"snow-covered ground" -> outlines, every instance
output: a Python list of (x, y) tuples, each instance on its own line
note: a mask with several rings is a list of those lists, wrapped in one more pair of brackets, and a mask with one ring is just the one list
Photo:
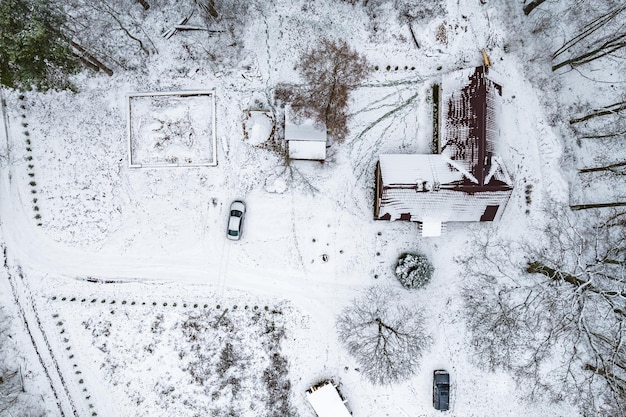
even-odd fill
[[(209, 65), (180, 56), (181, 33), (165, 41), (154, 30), (160, 53), (141, 74), (119, 71), (113, 77), (84, 75), (76, 79), (81, 92), (27, 93), (7, 92), (9, 164), (2, 165), (0, 184), (1, 236), (7, 255), (12, 286), (2, 277), (1, 305), (12, 305), (15, 298), (28, 307), (23, 315), (40, 324), (40, 330), (30, 329), (39, 347), (50, 347), (42, 361), (64, 378), (56, 401), (37, 359), (28, 360), (29, 380), (36, 381), (51, 416), (60, 415), (56, 402), (80, 415), (116, 416), (279, 415), (263, 407), (272, 399), (262, 381), (275, 352), (288, 360), (288, 396), (293, 415), (314, 416), (303, 395), (306, 388), (324, 378), (336, 376), (355, 416), (440, 416), (432, 407), (432, 370), (446, 368), (452, 375), (451, 416), (578, 416), (567, 403), (528, 402), (508, 374), (486, 372), (474, 360), (463, 317), (460, 292), (465, 279), (455, 257), (472, 252), (472, 233), (482, 228), (513, 237), (533, 233), (541, 215), (539, 209), (545, 196), (567, 202), (569, 190), (561, 168), (563, 143), (544, 109), (546, 99), (528, 77), (524, 55), (504, 52), (507, 31), (500, 9), (471, 0), (449, 3), (447, 16), (414, 28), (422, 47), (417, 50), (406, 27), (398, 25), (391, 7), (383, 8), (376, 18), (381, 29), (373, 33), (368, 15), (351, 5), (330, 1), (254, 2), (256, 12), (247, 27), (245, 67), (214, 73)], [(502, 156), (515, 182), (515, 191), (499, 224), (449, 225), (443, 237), (422, 239), (414, 224), (372, 221), (374, 166), (379, 153), (428, 152), (432, 135), (430, 86), (445, 72), (481, 64), (484, 47), (494, 64), (490, 75), (503, 86)], [(298, 82), (294, 67), (297, 57), (321, 35), (345, 39), (377, 68), (365, 85), (352, 92), (349, 140), (331, 145), (326, 162), (294, 161), (287, 166), (281, 155), (244, 138), (242, 124), (245, 110), (271, 106), (266, 91), (280, 82)], [(391, 386), (374, 386), (363, 377), (352, 359), (336, 340), (334, 318), (363, 288), (379, 284), (399, 286), (392, 272), (397, 257), (407, 250), (427, 253), (436, 270), (427, 288), (402, 294), (424, 306), (434, 343), (425, 355), (419, 372), (410, 380)], [(130, 169), (126, 124), (129, 91), (214, 90), (216, 102), (217, 167)], [(190, 370), (190, 363), (205, 363), (209, 372), (228, 341), (241, 358), (222, 380), (213, 375), (199, 383)], [(241, 242), (227, 241), (225, 231), (229, 203), (235, 199), (245, 199), (248, 210)], [(22, 329), (14, 328), (28, 358), (36, 358)], [(285, 331), (282, 337), (263, 335), (269, 321)], [(141, 158), (148, 160), (164, 156), (145, 147)], [(229, 376), (238, 379), (242, 389), (234, 394)], [(373, 123), (402, 104), (407, 105), (379, 123)], [(193, 335), (188, 330), (190, 323), (203, 331)], [(282, 343), (270, 347), (272, 336)]]

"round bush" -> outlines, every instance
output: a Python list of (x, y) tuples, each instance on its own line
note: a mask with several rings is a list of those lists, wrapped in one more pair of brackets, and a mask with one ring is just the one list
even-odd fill
[(430, 280), (434, 271), (434, 268), (426, 256), (420, 253), (404, 253), (399, 258), (395, 270), (396, 275), (401, 284), (406, 288), (411, 289), (424, 287)]

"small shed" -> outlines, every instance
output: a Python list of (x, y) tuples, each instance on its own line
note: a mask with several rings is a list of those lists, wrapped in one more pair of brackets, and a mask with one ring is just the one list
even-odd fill
[(290, 159), (312, 160), (325, 160), (327, 140), (326, 126), (320, 124), (309, 118), (302, 117), (290, 106), (286, 106), (285, 111), (285, 139), (287, 143), (288, 155)]

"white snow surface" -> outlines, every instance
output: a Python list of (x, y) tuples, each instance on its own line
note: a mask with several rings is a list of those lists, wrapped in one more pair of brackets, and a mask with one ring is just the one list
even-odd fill
[[(320, 379), (336, 377), (355, 417), (440, 416), (432, 407), (432, 370), (445, 369), (451, 373), (451, 409), (445, 416), (551, 417), (579, 415), (568, 403), (529, 402), (507, 373), (486, 371), (474, 362), (464, 322), (460, 291), (465, 276), (453, 258), (471, 251), (471, 233), (482, 228), (516, 237), (533, 232), (544, 195), (566, 202), (569, 193), (561, 169), (562, 141), (545, 116), (538, 92), (526, 76), (521, 59), (502, 50), (506, 30), (496, 10), (470, 0), (449, 3), (447, 17), (415, 29), (423, 47), (415, 48), (406, 29), (398, 25), (391, 9), (382, 14), (387, 29), (372, 37), (366, 15), (341, 1), (255, 2), (260, 13), (248, 25), (252, 68), (216, 75), (207, 67), (177, 54), (176, 35), (167, 41), (156, 35), (161, 53), (141, 75), (119, 71), (113, 77), (84, 75), (77, 79), (81, 92), (28, 93), (23, 101), (13, 92), (7, 92), (9, 135), (1, 140), (9, 151), (9, 163), (2, 164), (0, 182), (0, 231), (11, 265), (20, 265), (25, 278), (15, 283), (16, 295), (3, 283), (0, 304), (12, 305), (17, 297), (36, 311), (78, 415), (119, 416), (192, 416), (197, 414), (184, 404), (186, 394), (207, 413), (212, 404), (182, 369), (178, 355), (190, 348), (179, 334), (184, 318), (200, 309), (254, 311), (254, 306), (281, 309), (286, 333), (281, 349), (288, 361), (292, 403), (299, 416), (315, 415), (305, 399), (305, 390)], [(494, 40), (489, 52), (503, 88), (500, 154), (517, 187), (499, 224), (450, 225), (440, 237), (423, 239), (413, 223), (372, 221), (374, 166), (380, 153), (422, 153), (428, 150), (432, 125), (428, 88), (441, 71), (479, 65), (482, 59), (477, 43)], [(280, 81), (298, 81), (292, 67), (298, 56), (322, 34), (345, 39), (379, 68), (363, 87), (353, 92), (349, 138), (342, 144), (332, 144), (326, 164), (304, 161), (287, 170), (281, 156), (242, 140), (241, 115), (251, 96)], [(402, 293), (424, 306), (434, 344), (424, 356), (420, 371), (407, 381), (390, 386), (374, 386), (364, 378), (347, 352), (338, 343), (334, 328), (335, 317), (363, 288), (378, 284), (400, 285), (392, 274), (399, 253), (418, 250), (428, 255), (436, 270), (426, 288)], [(218, 151), (216, 167), (129, 169), (125, 125), (126, 93), (145, 90), (147, 85), (165, 91), (209, 88), (215, 90), (217, 135), (223, 142)], [(38, 387), (51, 417), (60, 415), (43, 371), (22, 331), (29, 372), (28, 380)], [(248, 210), (241, 242), (227, 242), (225, 231), (230, 201), (245, 199)], [(265, 358), (255, 356), (254, 325), (250, 331), (238, 333), (251, 359), (242, 376), (244, 386), (263, 370)], [(372, 122), (407, 99), (409, 104), (389, 122), (368, 128)], [(448, 45), (435, 41), (437, 26), (447, 24)], [(533, 203), (526, 204), (523, 184), (533, 184)], [(25, 149), (23, 119), (27, 122), (32, 151)], [(251, 394), (237, 400), (253, 407), (255, 400)], [(160, 328), (150, 336), (150, 326), (158, 321)], [(249, 408), (245, 416), (265, 415)], [(179, 66), (198, 70), (171, 72)], [(387, 64), (401, 69), (385, 72)], [(223, 406), (227, 396), (214, 403)]]

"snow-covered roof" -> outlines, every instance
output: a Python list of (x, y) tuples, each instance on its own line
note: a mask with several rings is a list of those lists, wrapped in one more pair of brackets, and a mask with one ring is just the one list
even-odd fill
[(446, 184), (463, 180), (463, 173), (457, 169), (445, 155), (427, 154), (384, 154), (379, 156), (382, 180), (384, 186), (405, 185), (413, 185), (419, 182)]
[(345, 405), (334, 385), (327, 383), (314, 390), (307, 391), (307, 399), (319, 417), (352, 417)]
[(326, 156), (326, 141), (293, 140), (289, 140), (288, 145), (289, 158), (292, 159), (317, 160), (325, 160)]
[(246, 129), (248, 142), (253, 145), (258, 145), (268, 140), (272, 133), (273, 126), (271, 117), (269, 113), (265, 111), (249, 111), (248, 116), (244, 122), (244, 128)]
[(327, 139), (326, 128), (318, 123), (311, 119), (305, 118), (300, 119), (295, 117), (294, 110), (289, 106), (285, 106), (285, 139), (288, 141), (296, 140), (303, 141), (321, 141), (325, 143)]
[(378, 184), (376, 214), (378, 218), (403, 219), (422, 222), (422, 234), (435, 236), (441, 234), (441, 223), (449, 221), (491, 221), (500, 217), (511, 193), (512, 183), (501, 158), (496, 155), (499, 136), (498, 120), (501, 103), (502, 86), (487, 78), (487, 70), (483, 66), (459, 71), (444, 76), (442, 83), (442, 102), (440, 106), (440, 130), (441, 154), (380, 155)]
[(494, 158), (492, 169), (487, 177), (489, 181), (486, 185), (480, 185), (474, 176), (467, 171), (463, 165), (440, 154), (388, 154), (379, 156), (380, 178), (382, 188), (379, 201), (379, 217), (388, 216), (390, 220), (396, 220), (408, 214), (411, 220), (430, 224), (422, 226), (422, 234), (434, 236), (440, 234), (442, 222), (455, 221), (480, 221), (488, 206), (496, 207), (495, 219), (499, 219), (511, 193), (511, 181), (499, 158)]

